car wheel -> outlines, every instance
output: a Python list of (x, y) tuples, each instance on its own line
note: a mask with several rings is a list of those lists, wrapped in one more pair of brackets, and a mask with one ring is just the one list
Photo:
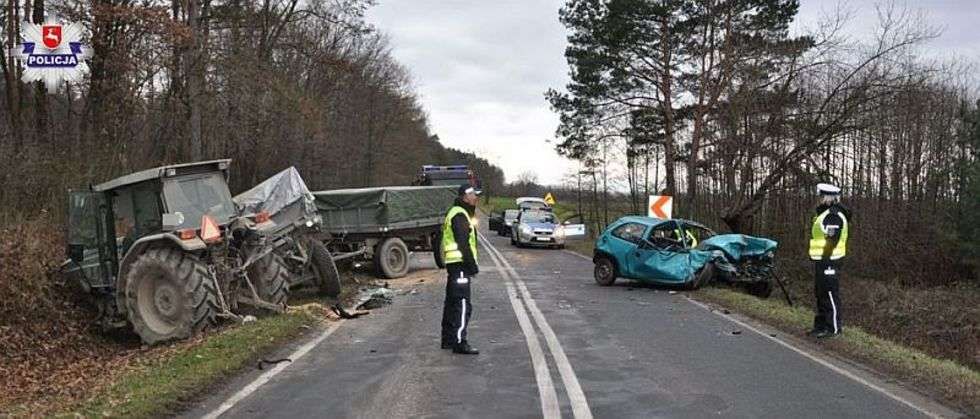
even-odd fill
[(695, 274), (693, 280), (687, 284), (687, 289), (692, 290), (696, 290), (709, 282), (714, 277), (715, 268), (713, 263), (707, 263), (700, 271)]
[(749, 294), (765, 299), (769, 297), (772, 293), (774, 288), (772, 279), (768, 279), (763, 281), (752, 283), (748, 285), (747, 290)]
[(594, 277), (597, 283), (602, 286), (612, 286), (616, 279), (616, 269), (615, 264), (609, 257), (600, 257), (595, 261), (594, 273)]

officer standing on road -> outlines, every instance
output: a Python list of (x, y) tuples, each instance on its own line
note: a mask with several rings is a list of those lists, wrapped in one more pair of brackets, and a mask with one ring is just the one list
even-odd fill
[(821, 200), (816, 209), (816, 213), (811, 229), (811, 239), (809, 245), (809, 255), (815, 266), (815, 282), (816, 312), (813, 329), (807, 334), (819, 338), (834, 337), (842, 332), (841, 303), (839, 292), (840, 264), (846, 253), (846, 245), (851, 214), (840, 202), (840, 187), (821, 182), (817, 187)]
[(445, 217), (442, 233), (442, 249), (448, 275), (447, 280), (442, 323), (442, 349), (452, 349), (454, 353), (473, 355), (479, 354), (478, 350), (470, 346), (467, 340), (467, 329), (472, 312), (471, 293), (471, 282), (479, 271), (477, 261), (476, 210), (479, 192), (467, 183), (459, 186), (457, 198)]

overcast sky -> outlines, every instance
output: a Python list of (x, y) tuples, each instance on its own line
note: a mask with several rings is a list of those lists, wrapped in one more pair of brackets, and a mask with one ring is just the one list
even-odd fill
[[(381, 0), (369, 13), (368, 20), (391, 37), (394, 56), (409, 69), (428, 115), (431, 127), (446, 146), (474, 152), (503, 168), (508, 181), (514, 180), (522, 171), (536, 172), (541, 183), (558, 183), (564, 174), (575, 169), (576, 164), (558, 156), (553, 147), (557, 119), (542, 95), (549, 88), (559, 88), (567, 82), (567, 64), (564, 58), (565, 29), (558, 21), (558, 10), (564, 2), (557, 0)], [(929, 22), (944, 29), (942, 36), (929, 44), (930, 52), (942, 56), (956, 55), (973, 60), (980, 59), (980, 36), (976, 31), (980, 18), (980, 0), (918, 0), (905, 3), (927, 15)], [(861, 38), (870, 34), (875, 20), (875, 0), (851, 0), (845, 5), (854, 14), (848, 31)], [(824, 13), (833, 11), (840, 1), (834, 0), (802, 0), (798, 26), (813, 24)]]

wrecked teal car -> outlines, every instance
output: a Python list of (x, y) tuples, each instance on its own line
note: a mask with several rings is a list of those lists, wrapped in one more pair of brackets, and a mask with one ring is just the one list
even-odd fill
[(689, 220), (628, 216), (619, 219), (608, 226), (597, 239), (593, 259), (595, 266), (594, 275), (597, 283), (604, 286), (612, 285), (617, 278), (625, 278), (647, 283), (678, 286), (690, 289), (696, 289), (711, 281), (722, 281), (736, 283), (746, 288), (749, 293), (765, 298), (771, 295), (776, 278), (773, 263), (777, 242), (769, 239), (739, 234), (719, 234), (700, 224)]

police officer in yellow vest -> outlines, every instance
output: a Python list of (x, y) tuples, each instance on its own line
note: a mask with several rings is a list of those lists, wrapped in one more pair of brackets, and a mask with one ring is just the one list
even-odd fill
[(811, 229), (811, 239), (809, 245), (809, 255), (815, 266), (815, 282), (816, 312), (813, 328), (808, 334), (819, 338), (834, 337), (842, 332), (841, 301), (839, 293), (839, 283), (841, 263), (846, 254), (846, 244), (848, 237), (850, 211), (840, 203), (840, 187), (825, 183), (821, 183), (816, 186), (822, 202), (817, 206)]
[(480, 192), (467, 184), (459, 186), (457, 198), (445, 217), (442, 232), (442, 246), (448, 276), (447, 280), (442, 323), (442, 349), (452, 349), (454, 353), (473, 355), (479, 354), (478, 350), (470, 346), (467, 340), (467, 329), (473, 308), (471, 301), (471, 282), (479, 271), (477, 262), (476, 207), (478, 200), (477, 196)]

